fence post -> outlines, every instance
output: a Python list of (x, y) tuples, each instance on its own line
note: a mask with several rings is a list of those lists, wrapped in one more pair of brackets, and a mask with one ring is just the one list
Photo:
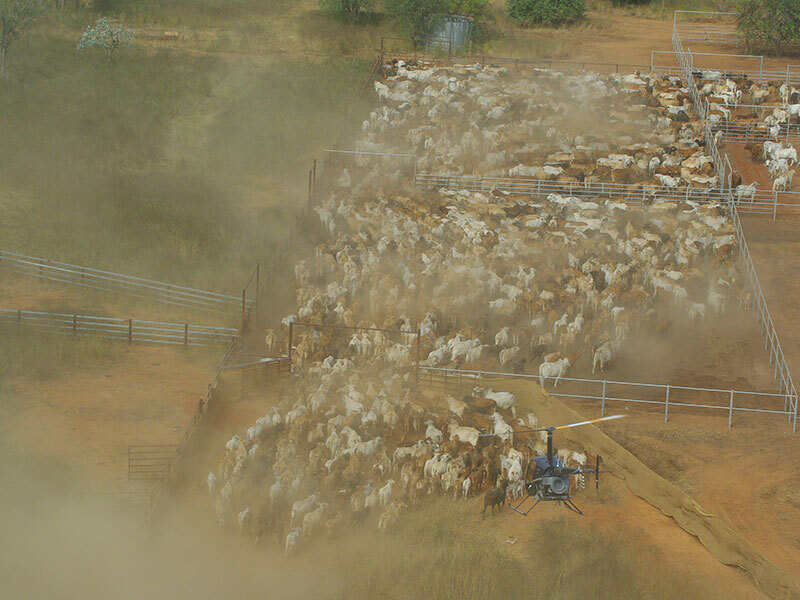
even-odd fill
[(288, 339), (287, 354), (290, 364), (290, 370), (291, 368), (292, 353), (293, 331), (293, 326), (294, 322), (292, 320), (289, 324), (289, 330)]
[(732, 423), (733, 406), (734, 400), (734, 390), (730, 390), (729, 411), (729, 415), (728, 426), (730, 430)]
[(241, 326), (244, 330), (245, 318), (246, 296), (246, 288), (242, 290), (242, 297), (241, 320)]
[(260, 289), (260, 263), (257, 263), (256, 270), (256, 292), (255, 307), (255, 311), (256, 317), (258, 314), (259, 305)]
[(316, 191), (316, 184), (317, 164), (317, 160), (313, 158), (312, 168), (313, 178), (312, 176), (313, 190), (312, 196), (315, 195)]
[(188, 346), (188, 323), (185, 323), (184, 330), (184, 345), (185, 347)]
[(666, 387), (665, 405), (664, 422), (667, 423), (668, 419), (668, 411), (669, 397), (670, 391), (670, 387), (669, 383)]
[(73, 316), (73, 333), (77, 333), (77, 316), (75, 313)]
[(128, 319), (128, 340), (130, 344), (132, 341), (132, 319)]
[(604, 415), (605, 410), (606, 392), (606, 380), (603, 380), (602, 385), (602, 391), (601, 412), (601, 417), (605, 416)]

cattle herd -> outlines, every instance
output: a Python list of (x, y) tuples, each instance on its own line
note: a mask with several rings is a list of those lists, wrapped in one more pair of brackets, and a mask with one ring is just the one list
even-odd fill
[[(540, 199), (498, 192), (416, 188), (395, 163), (363, 155), (335, 174), (315, 209), (324, 241), (295, 266), (296, 310), (265, 337), (270, 353), (286, 354), (288, 323), (319, 324), (293, 326), (293, 378), (288, 394), (254, 423), (227, 442), (221, 462), (207, 478), (220, 524), (259, 539), (277, 539), (288, 554), (318, 535), (332, 535), (368, 522), (383, 532), (391, 531), (403, 512), (433, 494), (450, 494), (456, 499), (499, 488), (518, 498), (528, 459), (544, 451), (540, 436), (512, 434), (514, 428), (537, 426), (537, 417), (519, 408), (513, 395), (481, 387), (462, 397), (414, 386), (417, 360), (429, 367), (497, 369), (536, 373), (543, 385), (554, 385), (573, 368), (600, 373), (615, 362), (637, 336), (659, 335), (675, 318), (694, 322), (722, 316), (730, 302), (749, 303), (734, 262), (735, 236), (723, 205), (663, 199), (655, 191), (634, 207), (620, 198), (581, 198), (553, 193)], [(440, 67), (395, 62), (375, 85), (380, 101), (364, 124), (356, 147), (367, 152), (417, 153), (420, 168), (458, 173), (517, 175), (564, 181), (620, 181), (670, 187), (714, 185), (713, 163), (705, 153), (700, 122), (691, 121), (688, 94), (677, 79), (652, 75), (567, 75), (539, 69), (526, 78), (492, 66)], [(583, 453), (560, 450), (566, 463), (584, 463)], [(592, 121), (603, 121), (592, 135)]]
[[(744, 147), (749, 150), (755, 162), (765, 163), (772, 180), (772, 191), (791, 191), (797, 160), (797, 151), (787, 139), (780, 141), (789, 129), (793, 130), (795, 138), (800, 132), (800, 91), (787, 84), (751, 83), (747, 78), (727, 78), (717, 72), (706, 72), (698, 88), (700, 95), (708, 100), (708, 119), (716, 130), (716, 142), (723, 140), (725, 130), (736, 131), (738, 126), (750, 127), (764, 142), (750, 142)], [(733, 184), (738, 202), (752, 200), (758, 188), (757, 181), (746, 184), (737, 176)]]

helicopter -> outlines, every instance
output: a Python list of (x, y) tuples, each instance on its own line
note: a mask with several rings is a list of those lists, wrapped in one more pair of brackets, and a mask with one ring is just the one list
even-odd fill
[[(547, 433), (547, 455), (534, 457), (527, 464), (524, 474), (524, 497), (516, 506), (509, 504), (509, 508), (526, 517), (540, 502), (549, 501), (561, 503), (564, 507), (582, 516), (584, 514), (573, 501), (570, 493), (571, 475), (579, 475), (582, 482), (585, 474), (594, 474), (596, 491), (599, 487), (599, 478), (601, 457), (597, 455), (594, 469), (581, 466), (575, 467), (566, 467), (561, 460), (554, 456), (553, 447), (553, 432), (558, 430), (622, 418), (627, 415), (614, 415), (605, 417), (558, 426), (514, 430), (514, 434), (533, 433), (543, 431)], [(526, 509), (522, 508), (530, 501), (531, 505)], [(484, 436), (494, 436), (497, 434), (480, 434)]]

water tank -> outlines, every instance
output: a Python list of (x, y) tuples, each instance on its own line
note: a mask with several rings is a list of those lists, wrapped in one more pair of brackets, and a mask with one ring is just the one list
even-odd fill
[(473, 20), (468, 17), (452, 15), (443, 16), (432, 33), (425, 41), (426, 45), (426, 50), (438, 49), (446, 51), (450, 48), (455, 51), (468, 43), (473, 29)]

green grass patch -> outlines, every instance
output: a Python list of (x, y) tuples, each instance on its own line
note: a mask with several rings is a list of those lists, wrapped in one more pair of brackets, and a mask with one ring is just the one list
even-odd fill
[(282, 239), (298, 203), (304, 200), (306, 170), (321, 148), (335, 141), (343, 126), (344, 108), (368, 70), (368, 59), (242, 61), (133, 47), (119, 51), (109, 66), (99, 52), (79, 53), (71, 41), (33, 34), (28, 44), (19, 43), (9, 56), (10, 81), (0, 84), (0, 240), (10, 250), (182, 284), (236, 293), (258, 261), (265, 262)]

